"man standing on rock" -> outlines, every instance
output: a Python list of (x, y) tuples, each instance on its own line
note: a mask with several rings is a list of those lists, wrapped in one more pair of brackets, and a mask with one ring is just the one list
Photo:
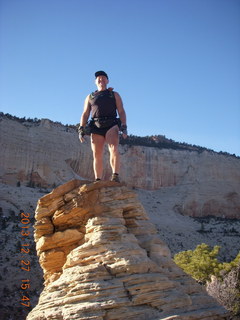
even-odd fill
[[(79, 138), (82, 143), (84, 140), (84, 136), (87, 132), (87, 127), (90, 131), (91, 137), (91, 146), (93, 153), (93, 166), (95, 177), (95, 181), (98, 181), (102, 179), (103, 169), (103, 152), (105, 143), (108, 144), (110, 155), (110, 162), (112, 173), (111, 181), (119, 182), (120, 158), (118, 149), (119, 141), (119, 131), (122, 132), (123, 138), (127, 137), (126, 115), (120, 95), (111, 88), (106, 88), (109, 82), (108, 75), (103, 71), (99, 71), (95, 73), (95, 83), (97, 87), (97, 90), (86, 97), (84, 104), (84, 109), (80, 121), (80, 125), (78, 130), (79, 134)], [(91, 112), (91, 119), (88, 123), (88, 119)], [(119, 116), (117, 119), (117, 112)]]

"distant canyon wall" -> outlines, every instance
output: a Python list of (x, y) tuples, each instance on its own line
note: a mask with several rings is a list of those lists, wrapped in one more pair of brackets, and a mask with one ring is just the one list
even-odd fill
[[(240, 218), (240, 159), (232, 156), (206, 151), (199, 153), (195, 151), (183, 151), (140, 146), (120, 145), (121, 163), (121, 179), (129, 186), (150, 190), (175, 186), (177, 192), (182, 193), (182, 202), (178, 201), (173, 209), (182, 214), (193, 216), (215, 215), (221, 217)], [(0, 121), (0, 145), (1, 149), (0, 170), (0, 182), (13, 185), (21, 184), (38, 187), (54, 187), (75, 178), (93, 180), (92, 155), (89, 136), (84, 144), (80, 144), (76, 130), (44, 119), (39, 123), (29, 122), (21, 122), (3, 117)], [(109, 179), (111, 172), (108, 157), (107, 147), (104, 156), (105, 167), (104, 178)]]

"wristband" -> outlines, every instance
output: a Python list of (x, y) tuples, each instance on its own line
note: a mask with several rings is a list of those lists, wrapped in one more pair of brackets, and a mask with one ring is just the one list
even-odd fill
[(122, 133), (127, 135), (127, 125), (121, 125), (120, 129), (120, 133), (121, 131)]
[(83, 137), (85, 135), (84, 128), (83, 126), (79, 126), (78, 130), (79, 136), (79, 137)]

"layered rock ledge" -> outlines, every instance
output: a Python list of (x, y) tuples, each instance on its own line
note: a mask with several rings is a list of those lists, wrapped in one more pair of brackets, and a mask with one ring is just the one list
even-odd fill
[(45, 287), (40, 297), (38, 305), (29, 313), (27, 320), (43, 320), (47, 319), (68, 320), (81, 320), (85, 319), (104, 320), (125, 320), (126, 318), (136, 320), (155, 320), (166, 319), (191, 320), (195, 319), (214, 320), (226, 319), (227, 313), (215, 300), (206, 293), (205, 289), (178, 268), (172, 260), (168, 247), (158, 238), (155, 226), (151, 224), (146, 213), (137, 198), (135, 193), (124, 185), (112, 182), (87, 183), (79, 180), (73, 180), (55, 189), (49, 194), (40, 199), (36, 210), (35, 239), (39, 260), (44, 272)]

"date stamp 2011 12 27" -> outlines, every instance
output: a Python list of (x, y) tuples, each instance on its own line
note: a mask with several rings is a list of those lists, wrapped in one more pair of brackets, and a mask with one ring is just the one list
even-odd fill
[(25, 213), (21, 211), (20, 213), (21, 223), (21, 230), (20, 234), (21, 238), (21, 259), (20, 263), (22, 272), (24, 272), (24, 275), (21, 281), (21, 287), (20, 285), (21, 293), (21, 305), (25, 306), (26, 307), (30, 307), (30, 296), (29, 292), (30, 286), (29, 273), (31, 269), (31, 262), (29, 258), (30, 256), (30, 246), (28, 237), (30, 236), (30, 229), (29, 231), (31, 220), (30, 222), (29, 216), (30, 218), (30, 213)]

